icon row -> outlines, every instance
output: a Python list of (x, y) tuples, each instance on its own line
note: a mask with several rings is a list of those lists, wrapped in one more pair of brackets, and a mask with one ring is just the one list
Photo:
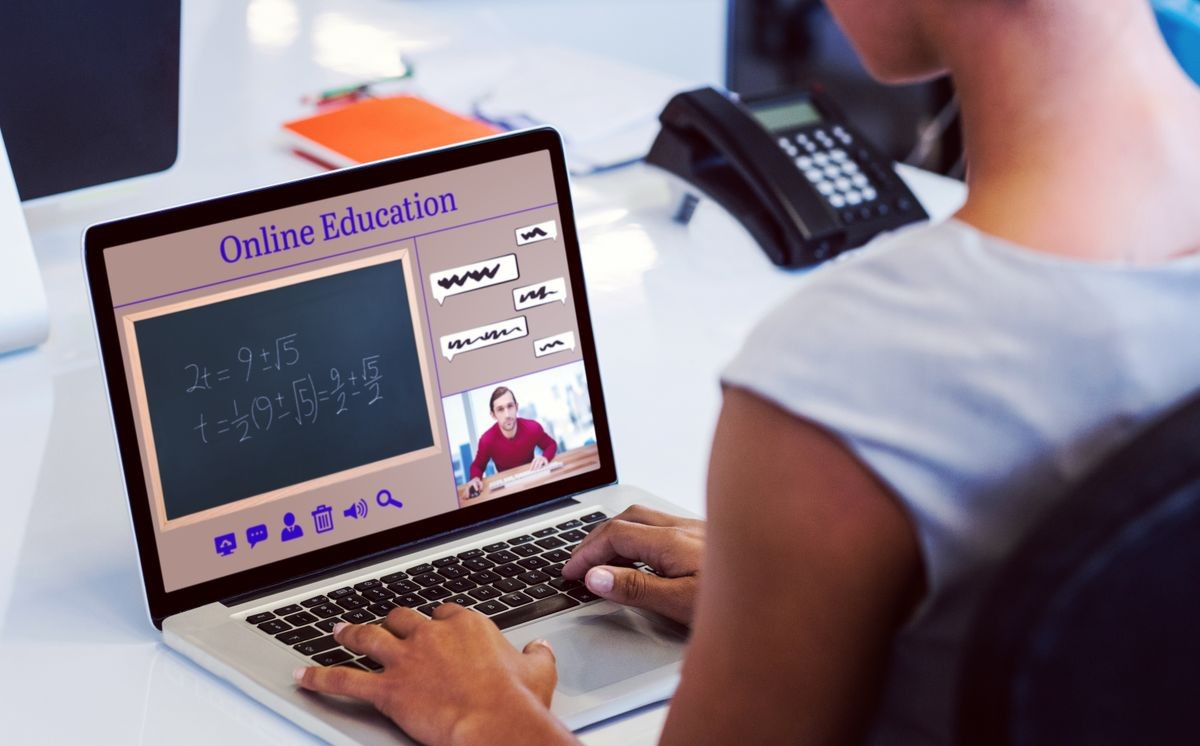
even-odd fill
[[(330, 506), (320, 503), (311, 513), (313, 530), (318, 534), (326, 533), (335, 530), (334, 509)], [(298, 523), (295, 514), (287, 511), (282, 518), (283, 525), (280, 534), (280, 542), (287, 542), (303, 538), (305, 534), (304, 528)], [(237, 550), (237, 533), (227, 533), (214, 537), (214, 549), (219, 556), (230, 556)], [(245, 540), (251, 549), (270, 537), (267, 524), (259, 524), (245, 529)], [(360, 499), (350, 504), (341, 513), (346, 518), (356, 520), (367, 518), (370, 505), (365, 499)], [(394, 498), (390, 490), (382, 489), (376, 494), (376, 502), (380, 508), (403, 508), (403, 502)]]

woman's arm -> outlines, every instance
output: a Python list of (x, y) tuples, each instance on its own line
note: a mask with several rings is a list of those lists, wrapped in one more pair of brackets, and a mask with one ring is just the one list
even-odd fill
[(841, 443), (824, 431), (744, 391), (729, 388), (714, 441), (708, 488), (708, 539), (694, 630), (681, 684), (671, 708), (662, 742), (672, 744), (756, 742), (789, 743), (840, 743), (862, 736), (875, 707), (892, 636), (914, 607), (923, 590), (923, 569), (914, 531), (898, 502)]

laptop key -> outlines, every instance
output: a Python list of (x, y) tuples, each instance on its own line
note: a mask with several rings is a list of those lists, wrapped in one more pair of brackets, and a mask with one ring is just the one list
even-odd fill
[(334, 639), (332, 634), (295, 644), (293, 648), (302, 654), (308, 656), (313, 656), (339, 646), (339, 643)]
[(545, 559), (553, 563), (565, 562), (570, 559), (570, 553), (562, 549), (554, 549), (540, 555)]
[(550, 536), (556, 533), (557, 529), (553, 527), (550, 527), (542, 529), (533, 532), (533, 536), (538, 538), (542, 538)]
[(283, 619), (293, 626), (301, 626), (313, 623), (319, 618), (307, 612), (300, 612), (288, 616)]
[(376, 602), (386, 601), (395, 596), (396, 593), (385, 588), (381, 587), (373, 587), (362, 592), (362, 596), (369, 601)]
[(498, 574), (488, 570), (484, 570), (473, 574), (469, 576), (469, 580), (479, 585), (486, 585), (495, 582), (502, 578)]
[(508, 539), (508, 544), (513, 547), (533, 541), (533, 536), (526, 534)]
[(494, 552), (499, 551), (508, 547), (508, 544), (505, 542), (498, 542), (496, 543), (490, 544), (483, 547), (483, 551), (486, 553), (490, 553)]
[(413, 577), (431, 572), (434, 570), (433, 566), (427, 563), (423, 563), (407, 569), (408, 574)]
[(469, 607), (475, 604), (476, 600), (466, 595), (457, 595), (446, 599), (446, 603), (455, 603), (464, 607)]
[(566, 595), (558, 594), (496, 615), (491, 617), (501, 630), (554, 613), (578, 606), (579, 602)]
[(475, 558), (482, 557), (484, 553), (483, 549), (477, 548), (458, 553), (456, 556), (462, 560), (466, 560)]
[(421, 607), (416, 610), (428, 616), (431, 616), (434, 610), (441, 605), (441, 602), (435, 602)]
[(552, 563), (540, 557), (536, 556), (523, 559), (518, 561), (517, 565), (528, 570), (537, 570), (552, 564)]
[(458, 565), (451, 565), (443, 567), (437, 571), (437, 574), (446, 579), (454, 579), (463, 577), (469, 574), (470, 570)]
[(517, 591), (525, 587), (525, 584), (518, 580), (512, 579), (503, 579), (493, 585), (494, 588), (504, 593), (509, 593)]
[(286, 631), (275, 636), (277, 640), (287, 645), (294, 645), (321, 636), (320, 631), (315, 628), (310, 626), (299, 628)]
[[(520, 574), (526, 570), (515, 564), (507, 564), (499, 566), (495, 570), (495, 572), (503, 577), (510, 578)], [(534, 558), (530, 558), (521, 561), (524, 562)], [(537, 568), (528, 568), (532, 570)]]
[(320, 665), (325, 666), (331, 666), (347, 662), (352, 660), (353, 656), (349, 653), (339, 648), (318, 654), (312, 656), (314, 661)]
[(426, 599), (423, 598), (414, 593), (407, 593), (399, 596), (392, 600), (397, 604), (405, 607), (414, 608), (426, 603)]
[(443, 578), (435, 573), (431, 572), (414, 577), (414, 581), (422, 587), (429, 587), (439, 585), (443, 582)]
[(511, 551), (521, 557), (527, 557), (538, 554), (541, 550), (537, 546), (530, 544), (526, 544), (513, 547)]
[(594, 523), (583, 526), (580, 530), (586, 533), (590, 533), (603, 524), (598, 523)]
[(367, 610), (379, 617), (386, 617), (391, 610), (397, 606), (389, 601), (383, 601), (366, 607)]
[(539, 571), (553, 577), (557, 577), (561, 576), (564, 565), (564, 563), (557, 563), (539, 569)]
[(540, 599), (555, 595), (557, 595), (557, 591), (545, 585), (536, 585), (525, 589), (523, 592), (534, 599)]
[(328, 598), (335, 600), (354, 594), (354, 590), (348, 586), (346, 587), (340, 588), (330, 592), (327, 594)]
[(383, 584), (389, 585), (398, 581), (406, 579), (410, 576), (405, 572), (401, 571), (399, 572), (395, 572), (381, 577), (380, 580)]
[(419, 595), (430, 601), (443, 599), (453, 594), (448, 590), (440, 586), (429, 587), (418, 592)]
[(414, 592), (421, 587), (410, 579), (402, 579), (387, 586), (389, 590), (390, 590), (397, 594), (410, 593)]
[(507, 550), (501, 550), (487, 555), (486, 559), (497, 564), (503, 564), (512, 562), (518, 559), (518, 556)]
[(579, 581), (566, 579), (561, 577), (556, 577), (547, 584), (552, 587), (562, 591), (567, 591), (581, 586), (582, 585)]
[(342, 620), (354, 624), (365, 624), (375, 619), (377, 615), (366, 609), (358, 609), (348, 612), (342, 616)]
[(560, 531), (564, 531), (577, 528), (583, 525), (582, 521), (578, 519), (572, 519), (560, 524), (556, 526)]
[(328, 634), (332, 632), (334, 626), (342, 621), (340, 618), (329, 618), (317, 622), (314, 626), (323, 632)]
[(301, 604), (304, 608), (312, 608), (312, 607), (328, 603), (328, 598), (323, 595), (319, 595), (312, 598), (302, 601)]
[(517, 579), (528, 585), (536, 585), (550, 579), (550, 577), (536, 570), (531, 570), (515, 577)]
[(572, 530), (566, 531), (560, 534), (558, 537), (568, 542), (577, 543), (588, 535), (582, 530), (574, 529)]
[(443, 568), (460, 562), (459, 558), (455, 556), (447, 556), (434, 560), (432, 564), (436, 568)]
[(500, 591), (492, 587), (486, 586), (480, 586), (482, 587), (475, 588), (467, 592), (469, 595), (478, 600), (488, 600), (496, 598), (502, 595)]
[(368, 601), (360, 596), (354, 595), (342, 597), (336, 601), (337, 605), (347, 610), (359, 609), (368, 605)]
[(551, 536), (537, 541), (536, 544), (544, 549), (555, 549), (563, 546), (567, 543), (556, 537)]
[(459, 578), (461, 579), (450, 580), (443, 584), (444, 587), (453, 592), (458, 593), (462, 593), (474, 588), (476, 584), (470, 580), (465, 578)]
[(593, 594), (585, 587), (581, 586), (567, 591), (568, 595), (577, 600), (584, 603), (599, 599), (599, 597)]
[(484, 571), (495, 567), (496, 564), (481, 556), (464, 560), (462, 565), (472, 571)]
[(281, 617), (285, 617), (289, 615), (294, 614), (303, 610), (302, 607), (296, 604), (292, 604), (274, 610), (275, 614)]
[(251, 624), (256, 625), (271, 619), (275, 619), (275, 615), (270, 612), (263, 612), (246, 617), (246, 621)]
[(597, 511), (584, 516), (580, 520), (584, 523), (591, 524), (605, 519), (608, 517), (604, 512)]
[(286, 622), (277, 619), (273, 619), (257, 625), (258, 629), (268, 634), (274, 635), (292, 628)]
[(370, 579), (356, 584), (352, 587), (360, 592), (380, 586), (382, 584), (380, 580), (376, 579)]
[(369, 657), (364, 656), (355, 661), (360, 665), (369, 670), (374, 671), (378, 671), (383, 669), (383, 665), (380, 663)]
[(508, 610), (508, 607), (494, 600), (487, 600), (475, 605), (473, 609), (490, 616)]

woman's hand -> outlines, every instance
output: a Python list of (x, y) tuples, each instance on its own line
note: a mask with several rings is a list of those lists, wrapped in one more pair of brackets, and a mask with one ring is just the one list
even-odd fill
[[(591, 593), (612, 601), (653, 611), (686, 625), (692, 622), (699, 583), (699, 574), (704, 545), (705, 523), (699, 520), (683, 518), (636, 505), (629, 508), (590, 533), (577, 547), (563, 569), (563, 577), (576, 580), (583, 578)], [(630, 560), (643, 562), (655, 569), (656, 575), (625, 566), (613, 566), (614, 561), (627, 565)]]
[(486, 616), (454, 604), (443, 604), (434, 610), (432, 620), (409, 608), (394, 608), (382, 625), (338, 624), (334, 629), (334, 638), (343, 645), (383, 664), (382, 672), (370, 673), (345, 667), (302, 667), (294, 675), (300, 687), (321, 693), (346, 696), (367, 701), (417, 740), (427, 744), (475, 743), (575, 743), (573, 736), (548, 711), (557, 678), (554, 653), (547, 642), (530, 642), (523, 651), (517, 651)]

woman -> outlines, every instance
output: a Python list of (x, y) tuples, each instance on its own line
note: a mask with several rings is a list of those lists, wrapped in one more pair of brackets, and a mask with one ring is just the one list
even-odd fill
[[(1067, 485), (1137, 426), (1183, 396), (1200, 380), (1200, 345), (1192, 328), (1200, 300), (1200, 146), (1200, 95), (1163, 45), (1145, 0), (828, 0), (873, 75), (898, 83), (950, 72), (961, 98), (969, 171), (969, 199), (953, 221), (898, 233), (807, 276), (799, 293), (763, 322), (725, 374), (725, 402), (712, 449), (707, 527), (636, 508), (591, 534), (564, 570), (604, 597), (651, 608), (694, 625), (690, 651), (662, 738), (664, 742), (950, 742), (957, 656), (969, 616), (998, 561)], [(408, 610), (395, 610), (385, 626), (339, 628), (338, 639), (392, 665), (382, 676), (335, 669), (298, 671), (301, 687), (368, 699), (415, 737), (428, 742), (569, 742), (573, 738), (546, 711), (555, 680), (552, 652), (539, 643), (517, 653), (481, 615), (444, 607), (429, 621)], [(668, 576), (655, 578), (604, 565), (617, 555), (645, 560)]]

